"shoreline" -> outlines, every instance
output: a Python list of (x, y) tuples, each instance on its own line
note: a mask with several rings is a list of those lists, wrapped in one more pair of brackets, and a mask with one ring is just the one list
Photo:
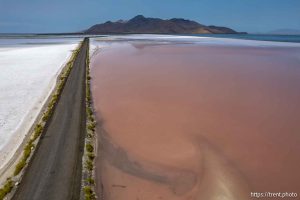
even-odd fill
[(82, 158), (82, 178), (81, 182), (82, 186), (80, 194), (80, 200), (89, 199), (97, 199), (95, 191), (96, 186), (95, 179), (95, 162), (97, 155), (98, 157), (97, 150), (97, 136), (95, 133), (97, 124), (95, 116), (95, 113), (93, 105), (91, 90), (91, 86), (90, 65), (90, 50), (88, 45), (86, 61), (86, 118), (86, 131), (83, 157)]
[[(80, 44), (79, 42), (71, 52), (70, 50), (69, 54), (60, 66), (60, 67), (55, 76), (50, 82), (43, 94), (37, 101), (40, 105), (35, 104), (27, 113), (28, 113), (22, 120), (22, 121), (18, 128), (17, 127), (15, 133), (12, 137), (8, 142), (8, 143), (4, 145), (3, 150), (0, 150), (0, 155), (5, 154), (1, 156), (4, 162), (0, 168), (0, 186), (4, 184), (7, 179), (12, 175), (16, 165), (22, 156), (23, 149), (28, 141), (29, 141), (32, 134), (36, 125), (38, 124), (44, 113), (47, 109), (48, 105), (56, 91), (56, 88), (59, 81), (60, 77), (67, 67), (67, 64), (72, 57), (73, 51), (77, 49)], [(27, 131), (21, 131), (25, 129)], [(10, 146), (14, 146), (10, 148)]]
[(127, 35), (113, 35), (101, 38), (96, 38), (98, 37), (93, 38), (93, 41), (101, 41), (101, 42), (105, 41), (109, 42), (116, 41), (141, 41), (164, 42), (182, 42), (195, 43), (207, 45), (239, 46), (270, 47), (272, 48), (285, 46), (286, 47), (296, 47), (294, 48), (300, 47), (300, 42), (295, 42), (264, 40), (255, 40), (240, 38), (218, 37), (210, 37), (203, 35), (204, 36), (186, 35), (172, 35), (168, 34), (164, 35), (158, 34), (129, 34)]

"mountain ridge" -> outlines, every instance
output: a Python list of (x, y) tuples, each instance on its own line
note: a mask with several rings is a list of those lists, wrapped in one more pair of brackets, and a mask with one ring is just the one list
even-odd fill
[(170, 34), (229, 34), (234, 34), (241, 33), (227, 27), (213, 26), (207, 26), (191, 20), (180, 18), (174, 18), (165, 20), (158, 18), (147, 18), (142, 15), (138, 15), (133, 18), (129, 20), (119, 20), (115, 22), (109, 21), (101, 24), (97, 24), (84, 31), (84, 33), (89, 34), (116, 34), (137, 33)]

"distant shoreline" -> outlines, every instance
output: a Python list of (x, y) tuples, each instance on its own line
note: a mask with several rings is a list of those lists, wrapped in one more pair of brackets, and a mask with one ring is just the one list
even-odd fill
[[(183, 36), (188, 36), (218, 38), (224, 38), (241, 39), (246, 40), (263, 41), (284, 42), (300, 43), (300, 35), (282, 35), (262, 34), (98, 34), (94, 35), (87, 35), (90, 36), (98, 37), (103, 36), (103, 37), (108, 36), (112, 36), (133, 35), (158, 35)], [(55, 37), (63, 38), (68, 37), (81, 38), (86, 36), (88, 36), (82, 33), (54, 33), (24, 34), (1, 34), (0, 32), (0, 46), (1, 44), (1, 39), (20, 39), (29, 38), (27, 39), (34, 38), (45, 38), (52, 37), (57, 38)]]

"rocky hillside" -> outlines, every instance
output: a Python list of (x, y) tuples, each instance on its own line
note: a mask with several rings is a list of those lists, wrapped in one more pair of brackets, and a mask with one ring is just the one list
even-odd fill
[(147, 18), (141, 15), (139, 15), (127, 21), (121, 20), (114, 22), (109, 21), (105, 23), (95, 25), (86, 30), (84, 33), (89, 34), (110, 34), (133, 33), (143, 33), (166, 34), (204, 34), (208, 33), (217, 34), (234, 34), (239, 33), (231, 29), (226, 27), (210, 26), (206, 26), (198, 23), (194, 21), (184, 19), (176, 18), (165, 20), (157, 18)]

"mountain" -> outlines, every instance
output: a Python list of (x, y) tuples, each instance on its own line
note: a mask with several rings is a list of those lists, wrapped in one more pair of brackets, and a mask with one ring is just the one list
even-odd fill
[(210, 26), (206, 26), (198, 23), (194, 21), (178, 18), (168, 19), (170, 20), (165, 20), (157, 18), (147, 18), (141, 15), (139, 15), (127, 21), (121, 20), (114, 22), (109, 21), (105, 23), (95, 25), (83, 32), (89, 34), (110, 34), (133, 33), (143, 33), (166, 34), (203, 34), (207, 33), (218, 34), (234, 34), (239, 33), (231, 29), (226, 27)]
[(298, 29), (280, 29), (276, 30), (268, 32), (268, 34), (283, 35), (300, 35), (300, 30)]

